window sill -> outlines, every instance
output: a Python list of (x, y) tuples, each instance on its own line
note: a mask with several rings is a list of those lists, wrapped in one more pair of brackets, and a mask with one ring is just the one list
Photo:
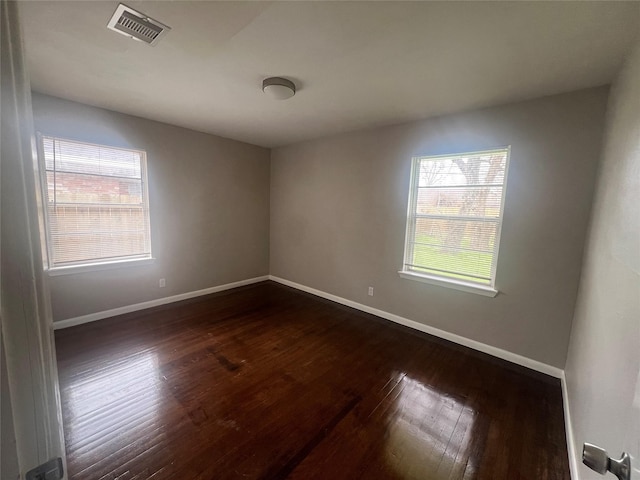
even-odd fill
[(76, 274), (97, 271), (115, 269), (126, 267), (134, 267), (146, 265), (154, 263), (155, 258), (142, 258), (138, 259), (130, 259), (96, 263), (58, 267), (51, 268), (46, 271), (49, 276), (56, 276)]
[(478, 285), (462, 281), (458, 281), (451, 279), (445, 279), (428, 275), (405, 271), (399, 271), (398, 273), (402, 278), (440, 286), (454, 289), (470, 293), (491, 297), (495, 297), (499, 292), (491, 287)]

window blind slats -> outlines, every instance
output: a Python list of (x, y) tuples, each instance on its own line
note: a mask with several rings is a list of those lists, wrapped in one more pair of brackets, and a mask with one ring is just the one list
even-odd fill
[(50, 261), (52, 266), (89, 263), (128, 258), (149, 258), (151, 251), (149, 229), (149, 214), (146, 197), (145, 152), (90, 144), (42, 136), (42, 149), (44, 157), (47, 205), (47, 221)]
[(442, 188), (446, 189), (465, 188), (474, 188), (497, 187), (501, 187), (503, 184), (490, 184), (486, 183), (488, 184), (484, 184), (476, 186), (464, 184), (456, 185), (439, 185), (419, 186), (416, 188), (421, 189), (438, 189)]
[(411, 217), (416, 220), (425, 219), (431, 219), (435, 220), (444, 219), (456, 221), (486, 222), (495, 223), (499, 222), (497, 218), (483, 217), (477, 217), (449, 215), (431, 214), (416, 214)]
[(93, 175), (87, 174), (62, 173), (57, 171), (47, 171), (48, 203), (75, 203), (79, 204), (86, 203), (106, 204), (110, 205), (120, 204), (143, 205), (142, 193), (142, 182), (141, 178), (136, 179)]
[(434, 267), (426, 267), (418, 265), (410, 264), (405, 265), (414, 269), (423, 271), (426, 273), (433, 273), (435, 272), (440, 273), (449, 274), (458, 278), (463, 279), (476, 279), (485, 280), (487, 281), (491, 279), (489, 277), (485, 277), (469, 274), (460, 274), (459, 272), (450, 270), (438, 269)]
[(144, 152), (113, 147), (104, 146), (56, 138), (50, 137), (43, 137), (43, 146), (46, 169), (80, 173), (90, 173), (108, 176), (119, 176), (137, 178), (141, 178), (141, 165)]
[(431, 214), (473, 217), (486, 217), (497, 218), (500, 214), (502, 187), (472, 186), (464, 188), (459, 187), (442, 187), (431, 189), (424, 187), (420, 188), (417, 194), (416, 209), (416, 214)]
[[(448, 246), (447, 248), (452, 250), (463, 251), (467, 251), (492, 254), (494, 251), (488, 250), (476, 249), (470, 248), (456, 247)], [(443, 246), (434, 244), (417, 242), (412, 242), (414, 246), (424, 246), (441, 249), (443, 248)]]
[(494, 286), (496, 264), (504, 198), (504, 184), (508, 158), (508, 149), (436, 157), (419, 157), (413, 159), (413, 183), (411, 187), (404, 266), (404, 270), (485, 285)]

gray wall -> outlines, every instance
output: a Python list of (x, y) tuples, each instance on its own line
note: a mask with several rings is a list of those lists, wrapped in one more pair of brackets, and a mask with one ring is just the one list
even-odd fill
[[(575, 441), (578, 457), (584, 442), (597, 443), (617, 458), (624, 449), (636, 458), (633, 478), (640, 478), (640, 332), (640, 41), (614, 86), (608, 111), (604, 153), (597, 188), (572, 331), (566, 369), (567, 388)], [(602, 478), (582, 465), (577, 457), (581, 479)]]
[(0, 448), (0, 478), (8, 480), (20, 478), (19, 471), (16, 440), (13, 419), (13, 411), (10, 394), (4, 342), (4, 337), (0, 330)]
[[(552, 365), (564, 367), (602, 136), (608, 88), (598, 88), (402, 125), (351, 133), (274, 149), (271, 158), (271, 274)], [(470, 151), (511, 144), (512, 148), (496, 286), (501, 292), (495, 299), (399, 278), (397, 272), (402, 266), (411, 156)], [(375, 297), (367, 297), (367, 286), (375, 287)]]
[[(51, 277), (51, 291), (54, 320), (60, 320), (168, 296), (197, 290), (268, 274), (269, 268), (269, 150), (247, 144), (39, 94), (33, 94), (33, 104), (36, 129), (42, 133), (101, 144), (144, 149), (147, 153), (151, 223), (152, 249), (156, 262), (151, 265), (70, 275)], [(166, 288), (158, 288), (158, 279), (166, 278)]]

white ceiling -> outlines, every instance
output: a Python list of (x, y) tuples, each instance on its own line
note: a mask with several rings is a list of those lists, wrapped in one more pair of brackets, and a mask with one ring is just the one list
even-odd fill
[[(105, 28), (118, 1), (27, 1), (20, 3), (31, 80), (35, 91), (269, 147), (356, 129), (399, 122), (585, 88), (611, 82), (640, 27), (640, 2), (289, 2), (131, 1), (124, 2), (173, 28), (155, 47), (131, 40)], [(278, 102), (261, 93), (261, 80), (268, 76), (288, 76), (300, 89), (294, 98)]]

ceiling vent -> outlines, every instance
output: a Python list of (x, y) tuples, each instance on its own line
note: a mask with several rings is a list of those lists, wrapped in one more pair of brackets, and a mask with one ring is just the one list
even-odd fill
[(171, 28), (149, 17), (144, 14), (122, 4), (119, 4), (107, 26), (110, 29), (134, 39), (144, 42), (151, 45), (155, 45), (159, 40)]

